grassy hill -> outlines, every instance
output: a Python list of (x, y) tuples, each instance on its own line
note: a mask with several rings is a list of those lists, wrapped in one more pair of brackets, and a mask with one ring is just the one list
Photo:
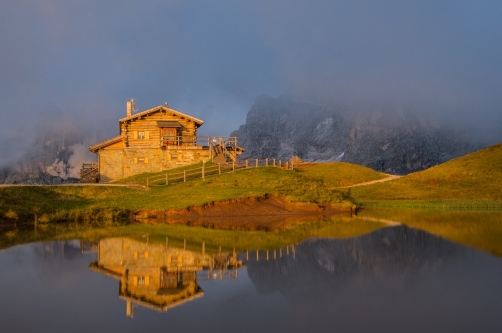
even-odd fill
[(451, 205), (453, 201), (461, 202), (470, 201), (476, 201), (480, 203), (502, 202), (502, 143), (450, 161), (423, 171), (414, 173), (393, 181), (351, 188), (351, 196), (360, 202), (368, 204), (377, 201), (388, 201), (388, 203), (400, 201), (402, 205), (406, 205), (408, 201), (442, 202), (446, 205)]
[(388, 176), (388, 175), (378, 172), (363, 166), (349, 163), (339, 162), (334, 162), (330, 163), (311, 163), (301, 164), (297, 169), (302, 175), (309, 178), (316, 179), (323, 182), (323, 184), (332, 187), (341, 187), (350, 186), (355, 184), (384, 178)]
[[(386, 175), (362, 166), (346, 163), (308, 163), (302, 165), (294, 172), (271, 167), (251, 169), (207, 177), (204, 181), (200, 178), (166, 186), (153, 186), (146, 190), (137, 188), (85, 186), (38, 186), (0, 187), (0, 219), (11, 221), (38, 218), (40, 222), (75, 220), (125, 219), (131, 210), (158, 210), (177, 209), (201, 205), (211, 202), (236, 198), (259, 197), (267, 194), (287, 197), (291, 201), (340, 204), (345, 205), (355, 201), (365, 205), (404, 206), (485, 207), (502, 208), (502, 143), (429, 169), (388, 182), (349, 188), (343, 187), (387, 177)], [(128, 184), (139, 183), (145, 185), (147, 177), (159, 176), (164, 173), (138, 175), (118, 182)], [(173, 173), (198, 166), (190, 166), (169, 171)]]
[[(121, 219), (131, 210), (158, 210), (177, 209), (200, 205), (210, 202), (236, 198), (259, 197), (265, 194), (283, 196), (293, 201), (306, 202), (326, 202), (345, 205), (351, 203), (347, 201), (343, 192), (331, 189), (338, 179), (345, 179), (350, 182), (368, 181), (382, 176), (378, 173), (360, 166), (345, 164), (340, 167), (334, 163), (323, 166), (312, 164), (301, 168), (299, 173), (271, 167), (251, 169), (207, 177), (204, 181), (200, 179), (189, 180), (185, 183), (177, 183), (167, 186), (152, 186), (148, 190), (123, 187), (73, 186), (29, 186), (0, 188), (0, 217), (32, 218), (36, 215), (51, 220)], [(128, 184), (146, 184), (146, 178), (161, 175), (161, 173), (139, 175), (116, 182)], [(169, 171), (173, 173), (187, 168), (187, 167)], [(348, 173), (345, 178), (343, 172)]]

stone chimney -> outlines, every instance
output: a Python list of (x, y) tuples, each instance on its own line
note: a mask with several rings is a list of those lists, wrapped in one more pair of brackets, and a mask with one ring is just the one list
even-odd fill
[(132, 116), (132, 112), (134, 108), (134, 101), (132, 98), (131, 100), (126, 102), (126, 107), (127, 117), (128, 117)]

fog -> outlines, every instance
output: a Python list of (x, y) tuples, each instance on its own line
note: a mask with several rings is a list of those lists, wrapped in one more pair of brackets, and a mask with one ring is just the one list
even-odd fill
[(85, 146), (118, 134), (117, 120), (125, 115), (125, 101), (135, 97), (137, 109), (143, 110), (168, 102), (171, 107), (206, 121), (199, 133), (204, 135), (227, 135), (245, 122), (246, 113), (260, 93), (275, 96), (287, 93), (299, 99), (321, 103), (344, 102), (369, 111), (376, 105), (387, 105), (390, 109), (406, 108), (418, 113), (433, 115), (458, 127), (469, 127), (488, 143), (502, 142), (502, 98), (500, 93), (502, 86), (502, 24), (499, 18), (502, 8), (501, 1), (423, 0), (341, 1), (259, 0), (237, 1), (224, 0), (202, 1), (173, 0), (143, 1), (122, 0), (118, 1), (18, 0), (3, 3), (0, 13), (0, 95), (0, 165), (12, 165), (34, 151), (49, 126), (59, 125), (69, 130), (78, 128), (79, 139), (71, 143)]

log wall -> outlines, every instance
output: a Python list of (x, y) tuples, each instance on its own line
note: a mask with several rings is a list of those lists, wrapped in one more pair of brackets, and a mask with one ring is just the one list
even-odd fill
[[(195, 123), (191, 120), (163, 110), (155, 113), (121, 123), (121, 130), (125, 147), (138, 148), (155, 148), (160, 146), (161, 136), (161, 128), (158, 127), (157, 121), (176, 121), (180, 123), (181, 127), (177, 129), (177, 136), (195, 136), (197, 127)], [(145, 138), (137, 138), (137, 132), (145, 132)]]

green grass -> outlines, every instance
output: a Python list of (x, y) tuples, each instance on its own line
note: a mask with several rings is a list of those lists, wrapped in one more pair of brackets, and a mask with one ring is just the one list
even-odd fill
[(146, 242), (147, 234), (149, 242), (165, 244), (167, 236), (169, 240), (169, 246), (176, 247), (183, 247), (183, 240), (187, 239), (187, 250), (200, 250), (202, 242), (205, 242), (207, 252), (216, 251), (221, 245), (224, 250), (234, 249), (238, 251), (247, 250), (270, 250), (298, 243), (310, 237), (339, 238), (353, 237), (369, 233), (386, 225), (383, 224), (347, 218), (337, 218), (327, 221), (290, 226), (284, 230), (270, 231), (232, 231), (190, 227), (179, 225), (146, 225), (142, 224), (122, 225), (108, 221), (101, 223), (91, 223), (87, 224), (77, 223), (39, 225), (28, 229), (16, 228), (12, 229), (7, 232), (0, 233), (0, 249), (36, 241), (67, 240), (76, 239), (92, 241), (96, 241), (102, 238), (113, 237), (127, 237)]
[(438, 236), (500, 256), (502, 256), (502, 214), (499, 212), (467, 211), (429, 211), (408, 209), (404, 210), (394, 209), (368, 209), (359, 214), (360, 217), (369, 217), (390, 220), (408, 225), (408, 226), (426, 231)]
[(366, 167), (354, 164), (341, 162), (334, 162), (330, 163), (311, 163), (301, 164), (297, 169), (298, 172), (307, 177), (319, 180), (321, 182), (325, 185), (331, 187), (340, 187), (349, 186), (360, 183), (384, 178), (388, 176), (388, 175), (378, 172)]
[(4, 217), (10, 211), (14, 211), (21, 219), (34, 219), (35, 213), (39, 218), (44, 216), (48, 217), (50, 221), (101, 220), (108, 218), (118, 220), (126, 218), (129, 211), (136, 210), (158, 210), (179, 209), (191, 206), (198, 206), (209, 202), (226, 200), (236, 198), (260, 197), (266, 194), (283, 196), (293, 201), (317, 203), (326, 202), (345, 205), (351, 204), (346, 199), (341, 191), (327, 189), (320, 179), (312, 179), (298, 172), (288, 171), (276, 168), (257, 168), (208, 177), (204, 181), (200, 179), (191, 180), (184, 183), (178, 183), (167, 186), (154, 186), (146, 190), (122, 187), (70, 186), (32, 186), (0, 188), (0, 217)]
[(414, 173), (393, 181), (352, 188), (350, 196), (359, 202), (375, 204), (376, 201), (384, 201), (388, 206), (390, 201), (395, 201), (396, 206), (401, 204), (408, 205), (413, 201), (452, 203), (456, 201), (461, 202), (474, 201), (473, 207), (495, 206), (502, 201), (502, 143), (450, 161), (423, 171)]

